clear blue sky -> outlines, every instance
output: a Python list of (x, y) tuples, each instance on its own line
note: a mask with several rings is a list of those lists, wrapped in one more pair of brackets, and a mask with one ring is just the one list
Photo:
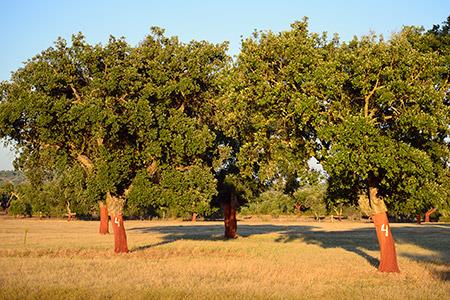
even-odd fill
[[(126, 37), (130, 44), (135, 45), (145, 37), (151, 26), (159, 26), (166, 29), (166, 35), (175, 35), (185, 42), (194, 39), (215, 42), (230, 41), (230, 54), (238, 54), (241, 36), (248, 37), (254, 29), (278, 31), (287, 30), (292, 22), (309, 16), (310, 30), (316, 32), (328, 31), (331, 35), (337, 31), (343, 40), (349, 40), (355, 35), (359, 36), (374, 31), (389, 37), (392, 32), (399, 31), (403, 25), (421, 25), (428, 29), (434, 24), (441, 24), (450, 14), (450, 0), (380, 0), (376, 1), (352, 0), (329, 1), (321, 0), (276, 0), (271, 1), (261, 0), (186, 1), (166, 0), (155, 1), (77, 0), (28, 0), (0, 0), (0, 36), (2, 42), (0, 48), (0, 80), (8, 80), (12, 71), (21, 67), (22, 63), (49, 46), (60, 36), (67, 39), (74, 33), (83, 32), (90, 43), (105, 43), (110, 35)], [(12, 169), (13, 153), (0, 146), (0, 169)]]

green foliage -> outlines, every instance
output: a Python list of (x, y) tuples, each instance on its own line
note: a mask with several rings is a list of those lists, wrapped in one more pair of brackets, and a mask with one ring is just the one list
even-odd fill
[[(450, 150), (448, 139), (450, 134), (449, 71), (449, 21), (426, 32), (418, 27), (407, 27), (387, 40), (372, 34), (341, 44), (338, 38), (309, 32), (306, 18), (282, 33), (257, 32), (242, 41), (242, 49), (234, 64), (226, 53), (228, 43), (212, 44), (204, 41), (180, 42), (177, 37), (165, 37), (163, 29), (154, 27), (141, 43), (134, 47), (112, 36), (106, 45), (89, 45), (81, 33), (73, 36), (71, 42), (60, 39), (51, 47), (29, 60), (6, 81), (0, 84), (0, 137), (17, 146), (19, 155), (14, 165), (27, 176), (29, 184), (22, 187), (21, 198), (14, 200), (13, 210), (53, 216), (64, 214), (68, 202), (76, 215), (90, 215), (109, 192), (117, 199), (127, 199), (126, 213), (141, 216), (166, 216), (187, 217), (193, 213), (204, 215), (213, 213), (212, 203), (228, 201), (235, 195), (240, 203), (249, 203), (243, 211), (277, 214), (292, 212), (294, 202), (301, 203), (318, 217), (327, 209), (356, 206), (360, 193), (367, 193), (370, 182), (394, 213), (409, 215), (421, 213), (433, 207), (446, 212), (449, 206)], [(311, 156), (317, 157), (329, 175), (327, 194), (308, 169), (307, 162)]]
[(277, 216), (287, 214), (292, 214), (294, 211), (294, 199), (280, 191), (269, 190), (263, 193), (257, 198), (253, 201), (247, 204), (247, 206), (241, 208), (241, 213), (244, 215), (270, 215)]
[(326, 214), (327, 210), (326, 204), (325, 202), (326, 186), (322, 185), (316, 185), (314, 186), (309, 186), (303, 187), (295, 191), (293, 195), (296, 203), (298, 203), (309, 210), (316, 218)]
[(85, 179), (83, 171), (79, 165), (66, 170), (52, 179), (41, 183), (37, 185), (26, 183), (14, 187), (13, 199), (14, 205), (18, 206), (19, 210), (27, 209), (27, 214), (42, 217), (63, 217), (67, 212), (68, 203), (71, 211), (76, 213), (78, 217), (86, 217), (91, 216), (96, 209), (97, 203), (90, 198), (85, 187)]
[[(125, 40), (112, 37), (106, 45), (89, 45), (82, 34), (74, 35), (70, 44), (59, 38), (54, 46), (29, 60), (23, 67), (15, 72), (9, 82), (3, 82), (0, 87), (0, 136), (14, 142), (21, 151), (15, 165), (24, 171), (31, 183), (39, 192), (40, 200), (35, 200), (33, 206), (46, 214), (55, 214), (49, 207), (62, 207), (67, 200), (83, 214), (91, 213), (91, 202), (103, 200), (107, 191), (120, 198), (125, 198), (125, 191), (130, 190), (135, 176), (156, 163), (156, 169), (149, 175), (153, 184), (160, 185), (170, 178), (187, 181), (184, 186), (187, 190), (184, 199), (176, 186), (169, 193), (167, 185), (159, 188), (162, 192), (177, 195), (177, 201), (190, 206), (189, 211), (208, 212), (208, 202), (214, 194), (211, 188), (216, 183), (208, 168), (202, 167), (197, 177), (189, 172), (178, 176), (168, 174), (168, 169), (189, 168), (199, 172), (198, 166), (206, 164), (215, 136), (204, 123), (212, 118), (212, 107), (210, 99), (219, 91), (218, 78), (220, 71), (230, 60), (225, 53), (228, 44), (215, 45), (205, 42), (181, 43), (176, 37), (166, 38), (162, 29), (153, 28), (151, 33), (136, 47), (129, 46)], [(70, 172), (76, 164), (84, 169), (84, 174), (74, 174)], [(76, 199), (68, 199), (63, 193), (76, 192)], [(137, 197), (130, 207), (141, 208)], [(186, 199), (187, 195), (191, 196), (191, 203)]]
[(189, 217), (192, 213), (196, 213), (199, 215), (207, 215), (212, 213), (215, 211), (210, 206), (210, 201), (216, 193), (216, 182), (210, 171), (206, 168), (196, 165), (189, 169), (190, 170), (181, 171), (174, 169), (167, 169), (162, 175), (161, 183), (162, 193), (162, 198), (170, 215)]
[[(18, 187), (19, 192), (16, 192), (14, 196), (13, 195), (9, 206), (8, 213), (13, 216), (27, 216), (31, 217), (32, 215), (32, 205), (30, 201), (30, 197), (29, 197), (31, 190), (32, 190), (30, 185), (28, 184), (24, 184)], [(28, 196), (23, 197), (23, 195), (26, 193)]]
[(9, 208), (10, 202), (14, 196), (12, 194), (14, 191), (14, 185), (10, 182), (5, 182), (0, 184), (0, 204), (3, 210), (5, 210)]
[(445, 60), (439, 53), (429, 51), (419, 46), (427, 42), (423, 33), (413, 28), (406, 28), (401, 32), (395, 35), (388, 41), (372, 36), (356, 39), (335, 49), (338, 73), (333, 76), (340, 79), (339, 92), (326, 101), (327, 112), (318, 131), (322, 146), (321, 159), (325, 169), (330, 176), (331, 201), (340, 201), (341, 197), (349, 199), (356, 204), (358, 192), (368, 190), (367, 179), (374, 181), (379, 194), (393, 211), (411, 215), (433, 206), (442, 207), (448, 196), (446, 177), (449, 171), (448, 159), (450, 151), (445, 139), (449, 135), (450, 109), (445, 99), (446, 81), (442, 76), (446, 69)]
[(196, 165), (186, 170), (177, 170), (172, 168), (162, 171), (160, 175), (160, 182), (156, 185), (146, 173), (142, 172), (136, 176), (133, 182), (133, 187), (130, 193), (127, 197), (127, 213), (136, 216), (141, 216), (145, 217), (158, 215), (161, 217), (189, 217), (194, 213), (205, 216), (212, 213), (217, 209), (210, 207), (210, 201), (216, 193), (216, 181), (208, 168)]
[(31, 217), (32, 215), (32, 207), (30, 203), (22, 200), (13, 200), (10, 205), (8, 213), (13, 216), (27, 216)]

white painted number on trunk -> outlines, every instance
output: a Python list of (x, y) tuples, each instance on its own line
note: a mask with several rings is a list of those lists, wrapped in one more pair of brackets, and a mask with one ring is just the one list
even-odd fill
[(381, 232), (385, 232), (385, 237), (388, 237), (389, 235), (389, 225), (382, 224), (381, 228)]
[[(119, 219), (116, 217), (115, 216), (115, 221), (114, 222), (118, 225), (116, 226), (120, 227)], [(384, 224), (383, 223), (383, 225), (384, 225)]]

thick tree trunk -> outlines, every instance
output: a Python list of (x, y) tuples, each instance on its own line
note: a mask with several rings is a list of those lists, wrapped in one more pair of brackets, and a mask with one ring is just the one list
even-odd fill
[(380, 249), (380, 259), (379, 272), (399, 272), (399, 268), (398, 266), (395, 246), (393, 237), (390, 228), (389, 223), (386, 212), (375, 214), (372, 217), (375, 226)]
[(123, 220), (123, 212), (122, 214), (124, 203), (124, 199), (119, 197), (113, 196), (107, 191), (107, 205), (111, 219), (114, 235), (115, 244), (114, 251), (117, 253), (128, 253), (127, 240), (126, 233)]
[(416, 222), (417, 224), (421, 224), (421, 216), (422, 215), (418, 214), (416, 216)]
[(100, 224), (99, 233), (102, 234), (109, 234), (109, 228), (108, 215), (108, 211), (107, 206), (103, 203), (105, 202), (99, 202), (100, 214)]
[(191, 222), (192, 220), (192, 222), (196, 222), (197, 217), (197, 213), (193, 213), (192, 216)]
[(114, 235), (115, 246), (114, 249), (115, 253), (126, 253), (129, 251), (127, 245), (127, 241), (126, 232), (124, 226), (123, 217), (122, 213), (117, 214), (119, 215), (111, 215), (112, 224)]
[(437, 209), (435, 208), (433, 208), (429, 210), (425, 213), (425, 221), (423, 222), (427, 223), (430, 222), (430, 215), (434, 213)]
[(393, 237), (391, 232), (389, 223), (386, 212), (387, 210), (383, 200), (377, 196), (378, 190), (376, 186), (373, 178), (369, 178), (369, 194), (370, 204), (373, 212), (372, 219), (374, 223), (380, 249), (380, 264), (378, 270), (381, 272), (399, 272), (399, 267), (398, 267), (396, 251)]
[(225, 229), (225, 238), (234, 239), (238, 237), (237, 232), (237, 220), (236, 216), (237, 204), (237, 200), (236, 195), (232, 194), (230, 197), (230, 201), (223, 204), (224, 219)]
[(295, 213), (299, 215), (301, 214), (301, 204), (299, 203), (295, 203)]

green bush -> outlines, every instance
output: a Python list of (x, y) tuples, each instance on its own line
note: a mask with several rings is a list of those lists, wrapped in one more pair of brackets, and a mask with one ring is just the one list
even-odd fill
[(446, 209), (440, 209), (438, 210), (439, 216), (439, 222), (450, 222), (450, 210)]
[(168, 169), (161, 171), (159, 183), (154, 183), (145, 172), (141, 172), (135, 177), (131, 191), (127, 198), (126, 208), (125, 212), (133, 216), (144, 217), (151, 217), (158, 216), (164, 218), (190, 218), (193, 213), (204, 216), (214, 213), (217, 209), (211, 206), (211, 199), (216, 195), (216, 181), (208, 168), (196, 165), (191, 168), (183, 171), (172, 169)]
[(311, 186), (309, 187), (305, 187), (301, 188), (294, 192), (294, 198), (296, 203), (300, 203), (303, 207), (308, 209), (308, 211), (314, 215), (316, 219), (325, 214), (326, 214), (325, 192), (325, 188), (321, 186)]
[(271, 215), (276, 216), (284, 214), (290, 214), (294, 212), (294, 199), (288, 195), (285, 194), (279, 191), (267, 191), (263, 193), (253, 202), (248, 203), (247, 206), (241, 207), (241, 214), (246, 215), (253, 215), (251, 214), (260, 215)]
[(10, 215), (17, 216), (27, 216), (31, 217), (32, 213), (32, 206), (28, 201), (24, 201), (19, 199), (14, 199), (16, 200), (11, 201), (11, 203), (8, 211)]

